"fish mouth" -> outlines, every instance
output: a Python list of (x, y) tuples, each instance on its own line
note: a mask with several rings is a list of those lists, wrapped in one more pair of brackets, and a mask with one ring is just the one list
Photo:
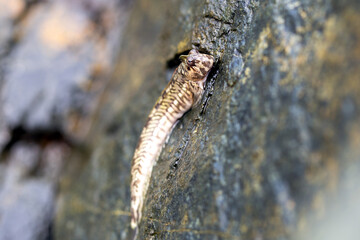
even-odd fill
[(179, 59), (183, 62), (187, 60), (188, 55), (180, 55)]

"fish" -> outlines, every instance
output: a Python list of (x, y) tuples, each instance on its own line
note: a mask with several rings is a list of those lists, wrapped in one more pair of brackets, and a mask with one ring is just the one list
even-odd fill
[(180, 65), (176, 68), (169, 83), (162, 92), (151, 111), (149, 115), (142, 131), (132, 160), (131, 175), (131, 183), (130, 187), (131, 191), (131, 227), (136, 230), (141, 220), (143, 204), (146, 196), (153, 168), (157, 160), (166, 141), (170, 135), (176, 123), (185, 113), (198, 104), (202, 97), (207, 77), (213, 66), (214, 62), (214, 57), (208, 54), (200, 53), (197, 49), (193, 49), (186, 55), (182, 55), (179, 57), (181, 61)]

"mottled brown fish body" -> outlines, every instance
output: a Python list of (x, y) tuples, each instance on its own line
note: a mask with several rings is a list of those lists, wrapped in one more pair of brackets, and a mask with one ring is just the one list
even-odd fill
[(149, 184), (153, 166), (154, 166), (164, 144), (177, 120), (182, 117), (184, 113), (191, 109), (200, 99), (204, 91), (204, 84), (213, 64), (213, 57), (206, 54), (202, 54), (195, 50), (191, 50), (188, 56), (181, 56), (182, 62), (175, 71), (172, 78), (153, 108), (143, 129), (136, 149), (133, 157), (131, 173), (132, 178), (131, 183), (131, 227), (136, 228), (141, 219), (141, 213), (144, 199)]

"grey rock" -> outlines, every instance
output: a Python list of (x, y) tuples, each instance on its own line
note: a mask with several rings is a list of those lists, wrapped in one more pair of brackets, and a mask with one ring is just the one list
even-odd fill
[[(29, 180), (25, 184), (13, 185), (12, 193), (6, 192), (2, 192), (1, 196), (1, 206), (0, 213), (1, 217), (0, 226), (0, 240), (17, 239), (29, 240), (44, 239), (49, 235), (49, 227), (53, 216), (54, 206), (53, 207), (55, 194), (54, 187), (47, 181)], [(6, 194), (6, 199), (2, 198)]]
[(55, 186), (53, 182), (47, 181), (41, 178), (28, 178), (36, 168), (40, 160), (40, 148), (34, 144), (21, 143), (16, 145), (10, 155), (8, 161), (8, 165), (3, 184), (1, 185), (0, 198), (0, 240), (17, 239), (31, 240), (40, 239), (45, 239), (49, 234), (49, 228), (53, 214), (55, 191)]
[(22, 127), (26, 132), (51, 132), (58, 131), (70, 138), (78, 140), (84, 140), (84, 136), (88, 133), (93, 113), (100, 95), (104, 87), (105, 77), (114, 57), (113, 52), (121, 38), (121, 31), (127, 16), (125, 10), (128, 5), (117, 3), (112, 0), (106, 1), (80, 1), (76, 2), (66, 1), (55, 1), (40, 3), (29, 12), (25, 23), (17, 24), (20, 33), (16, 44), (9, 55), (8, 65), (4, 71), (4, 81), (1, 91), (3, 114), (3, 121), (11, 129)]

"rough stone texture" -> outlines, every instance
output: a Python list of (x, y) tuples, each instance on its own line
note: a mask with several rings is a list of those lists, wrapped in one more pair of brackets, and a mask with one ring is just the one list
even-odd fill
[[(245, 0), (239, 1), (139, 0), (135, 6), (114, 74), (97, 123), (98, 131), (93, 131), (93, 148), (88, 161), (78, 167), (71, 165), (63, 182), (55, 230), (57, 239), (127, 239), (131, 237), (129, 210), (130, 163), (141, 129), (152, 106), (169, 79), (178, 55), (194, 46), (216, 57), (217, 63), (209, 78), (202, 104), (185, 115), (174, 130), (154, 169), (143, 212), (143, 218), (137, 239), (309, 239), (309, 235), (315, 239), (336, 239), (327, 226), (338, 226), (344, 233), (348, 228), (335, 219), (338, 214), (349, 223), (359, 219), (360, 212), (355, 203), (359, 201), (360, 143), (360, 67), (360, 6), (357, 0), (337, 1), (257, 1)], [(359, 235), (351, 223), (351, 234), (339, 236), (343, 239), (357, 239)], [(325, 220), (333, 219), (327, 225)]]

